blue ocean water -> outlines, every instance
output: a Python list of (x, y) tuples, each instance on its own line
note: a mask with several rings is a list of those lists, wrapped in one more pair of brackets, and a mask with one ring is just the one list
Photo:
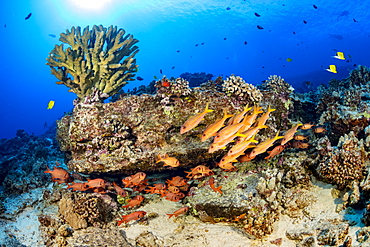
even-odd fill
[[(298, 89), (304, 81), (309, 81), (314, 85), (326, 83), (332, 78), (339, 79), (347, 77), (350, 70), (359, 65), (370, 66), (370, 28), (369, 17), (370, 1), (344, 0), (338, 1), (324, 0), (273, 0), (236, 1), (212, 0), (195, 1), (149, 0), (17, 0), (17, 1), (0, 1), (0, 45), (1, 53), (0, 82), (2, 94), (0, 100), (1, 113), (0, 128), (0, 138), (10, 138), (15, 136), (16, 130), (23, 129), (30, 133), (41, 134), (66, 112), (71, 111), (74, 94), (68, 92), (67, 86), (55, 84), (56, 78), (50, 74), (50, 67), (45, 65), (48, 54), (59, 41), (59, 34), (74, 26), (86, 27), (101, 24), (106, 27), (113, 25), (124, 29), (140, 41), (138, 44), (140, 51), (136, 56), (139, 69), (137, 76), (143, 77), (144, 81), (133, 81), (124, 88), (128, 89), (149, 84), (155, 76), (161, 78), (160, 70), (168, 77), (176, 77), (185, 72), (204, 72), (219, 76), (239, 75), (249, 83), (258, 84), (272, 75), (279, 75)], [(337, 50), (344, 52), (347, 59), (343, 61), (333, 58)], [(338, 73), (334, 74), (324, 70), (331, 64), (337, 65)], [(56, 101), (53, 109), (47, 110), (47, 105), (50, 100)]]

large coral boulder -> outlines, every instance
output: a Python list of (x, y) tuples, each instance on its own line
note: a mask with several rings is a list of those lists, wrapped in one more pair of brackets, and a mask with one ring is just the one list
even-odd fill
[[(186, 167), (191, 164), (205, 163), (215, 158), (219, 153), (211, 154), (207, 152), (211, 141), (201, 142), (200, 137), (206, 126), (222, 116), (222, 107), (234, 112), (230, 100), (221, 93), (215, 92), (195, 91), (188, 100), (180, 100), (170, 105), (161, 105), (159, 99), (152, 95), (127, 96), (116, 102), (108, 103), (78, 104), (74, 109), (73, 114), (63, 117), (58, 123), (58, 131), (57, 136), (62, 150), (70, 153), (70, 159), (68, 163), (69, 169), (83, 173), (128, 173), (134, 171), (151, 171), (163, 169), (163, 163), (156, 163), (158, 154), (167, 154), (178, 159), (181, 165)], [(204, 110), (206, 102), (210, 102), (210, 108), (216, 110), (206, 115), (204, 119), (198, 127), (182, 135), (180, 133), (180, 126), (191, 116)]]

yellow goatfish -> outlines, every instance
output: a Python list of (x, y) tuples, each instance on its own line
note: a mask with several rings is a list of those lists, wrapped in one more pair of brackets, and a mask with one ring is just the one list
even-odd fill
[(269, 104), (267, 111), (257, 120), (257, 125), (265, 125), (266, 122), (269, 116), (270, 112), (274, 111), (277, 109), (272, 109)]
[(250, 155), (251, 157), (256, 156), (262, 153), (263, 153), (269, 148), (273, 145), (276, 140), (283, 138), (283, 136), (279, 136), (279, 131), (278, 131), (275, 137), (270, 139), (268, 139), (263, 142), (262, 142), (255, 147), (252, 151)]
[(329, 68), (327, 69), (326, 70), (333, 73), (337, 73), (336, 65), (329, 65)]
[(51, 101), (53, 100), (49, 101), (48, 105), (46, 109), (52, 109), (55, 103), (55, 101)]
[(237, 114), (231, 119), (230, 120), (229, 124), (227, 125), (230, 125), (240, 123), (244, 116), (248, 111), (252, 109), (252, 107), (247, 107), (249, 106), (248, 104), (243, 108), (245, 109), (241, 112)]
[(242, 151), (244, 152), (247, 149), (252, 147), (256, 147), (253, 145), (252, 146), (250, 145), (253, 141), (253, 143), (257, 143), (259, 142), (254, 139), (255, 135), (251, 138), (247, 140), (236, 144), (228, 151), (227, 155), (229, 155), (229, 156)]
[(243, 137), (239, 137), (238, 141), (237, 142), (237, 143), (244, 142), (244, 141), (249, 139), (253, 137), (252, 136), (256, 135), (260, 129), (264, 128), (268, 128), (267, 127), (266, 125), (261, 125), (263, 126), (258, 126), (251, 128), (244, 132), (241, 133), (245, 136)]
[(294, 138), (294, 136), (297, 131), (298, 127), (302, 125), (300, 122), (299, 124), (295, 125), (285, 133), (281, 142), (281, 145), (284, 145), (285, 144)]
[(206, 114), (213, 111), (213, 110), (208, 109), (209, 103), (207, 103), (206, 106), (205, 110), (201, 113), (199, 113), (189, 118), (182, 126), (180, 130), (180, 134), (182, 134), (189, 131), (197, 126), (203, 119)]
[(241, 129), (240, 131), (243, 132), (248, 130), (252, 125), (255, 121), (259, 113), (262, 113), (261, 109), (258, 105), (254, 105), (253, 112), (251, 115), (245, 116), (245, 117), (242, 122), (244, 125)]
[(212, 153), (220, 149), (225, 149), (227, 144), (234, 141), (232, 140), (237, 136), (233, 135), (228, 138), (222, 141), (216, 143), (212, 143), (209, 148), (208, 152), (211, 153)]
[(205, 141), (212, 136), (214, 136), (224, 125), (225, 120), (228, 118), (234, 116), (232, 115), (228, 115), (226, 109), (223, 109), (224, 113), (224, 114), (223, 118), (218, 120), (214, 123), (208, 126), (206, 130), (204, 131), (202, 135), (201, 140), (203, 142)]
[(222, 130), (218, 132), (214, 139), (214, 143), (221, 142), (223, 140), (227, 139), (237, 133), (239, 130), (244, 124), (242, 123), (237, 123), (239, 124), (234, 124), (226, 127), (222, 129)]
[(337, 52), (335, 57), (334, 55), (333, 57), (341, 60), (345, 60), (344, 53), (342, 52)]
[(227, 154), (224, 156), (223, 157), (220, 161), (218, 165), (221, 166), (228, 163), (238, 162), (237, 158), (242, 155), (244, 155), (244, 154), (243, 150), (242, 152), (239, 152), (232, 155), (227, 155)]

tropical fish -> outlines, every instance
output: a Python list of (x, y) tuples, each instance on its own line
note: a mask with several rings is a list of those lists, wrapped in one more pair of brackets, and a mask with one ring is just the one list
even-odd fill
[(237, 153), (232, 154), (234, 155), (229, 155), (227, 154), (223, 156), (218, 165), (221, 166), (219, 165), (230, 163), (237, 162), (237, 158), (242, 155), (244, 155), (243, 151), (241, 151)]
[(139, 211), (132, 213), (128, 215), (122, 216), (122, 219), (116, 222), (118, 223), (117, 226), (119, 226), (123, 223), (128, 223), (130, 221), (134, 220), (138, 220), (142, 218), (146, 215), (146, 212), (144, 211)]
[(158, 161), (157, 159), (156, 163), (160, 162), (164, 162), (165, 163), (164, 166), (176, 167), (180, 166), (180, 164), (179, 160), (174, 157), (169, 157), (168, 154), (163, 155), (165, 156), (158, 155)]
[(303, 130), (311, 129), (314, 125), (315, 127), (315, 125), (308, 123), (306, 123), (300, 126), (302, 127), (299, 127)]
[(253, 142), (253, 143), (257, 143), (259, 142), (254, 139), (255, 135), (255, 133), (253, 137), (242, 142), (240, 142), (236, 144), (228, 151), (227, 155), (232, 155), (236, 153), (242, 152), (249, 148), (254, 147), (256, 146), (251, 145), (253, 146), (249, 145)]
[(313, 8), (317, 9), (319, 8), (315, 5), (311, 5), (313, 6)]
[(49, 34), (47, 35), (53, 38), (56, 38), (56, 35), (52, 34)]
[(257, 120), (257, 124), (255, 125), (260, 126), (266, 125), (265, 124), (268, 118), (270, 113), (276, 110), (277, 109), (272, 109), (269, 104), (267, 111)]
[(107, 182), (103, 179), (98, 178), (96, 179), (88, 179), (88, 182), (84, 184), (89, 188), (96, 188), (98, 187), (105, 188)]
[(247, 45), (248, 44), (247, 41), (244, 41), (244, 45)]
[(294, 139), (299, 141), (303, 140), (307, 140), (308, 138), (308, 136), (300, 135), (296, 135), (295, 134)]
[(177, 202), (181, 200), (180, 196), (176, 193), (170, 192), (166, 192), (166, 193), (161, 196), (162, 197), (166, 197), (164, 198), (170, 201)]
[(241, 122), (247, 112), (252, 109), (252, 107), (248, 107), (248, 105), (245, 106), (243, 111), (237, 114), (231, 119), (230, 120), (229, 124), (228, 125), (236, 124)]
[(46, 173), (50, 173), (52, 177), (52, 181), (54, 182), (58, 182), (58, 184), (64, 183), (68, 183), (71, 179), (70, 175), (65, 169), (58, 167), (54, 167), (53, 171), (52, 169), (51, 171), (47, 166), (47, 170), (43, 172)]
[(255, 13), (253, 14), (257, 17), (260, 17), (261, 15), (257, 13)]
[(288, 62), (290, 62), (294, 59), (290, 58), (287, 58), (286, 61)]
[(263, 159), (268, 159), (272, 158), (277, 155), (281, 153), (284, 149), (285, 147), (284, 145), (280, 145), (275, 147), (270, 151), (268, 151), (269, 155)]
[(333, 73), (337, 73), (336, 65), (329, 65), (329, 68), (325, 69), (328, 71)]
[(123, 179), (122, 178), (122, 183), (125, 184), (125, 188), (139, 185), (145, 180), (146, 176), (147, 175), (143, 172), (139, 172), (135, 174), (130, 176)]
[(190, 208), (186, 206), (184, 207), (183, 207), (175, 211), (174, 213), (170, 214), (165, 214), (169, 216), (169, 218), (174, 217), (172, 216), (177, 217), (186, 213), (189, 209)]
[(257, 24), (257, 28), (261, 30), (264, 29), (262, 26), (258, 25)]
[[(244, 124), (243, 123), (239, 123), (237, 124), (233, 124), (228, 126), (224, 128), (220, 131), (217, 134), (214, 139), (214, 143), (217, 143), (229, 138), (230, 137), (235, 135)], [(238, 134), (239, 136), (241, 135), (239, 134)]]
[(309, 144), (307, 143), (302, 142), (298, 141), (293, 141), (291, 144), (292, 147), (294, 148), (298, 148), (305, 149), (309, 147)]
[(267, 128), (267, 126), (265, 125), (258, 125), (258, 126), (251, 128), (243, 132), (242, 131), (242, 135), (245, 135), (240, 137), (239, 138), (237, 142), (237, 144), (238, 144), (245, 141), (246, 140), (250, 139), (251, 137), (252, 139), (252, 136), (256, 135), (256, 134), (259, 130), (263, 128)]
[(119, 186), (114, 182), (113, 183), (114, 188), (116, 191), (117, 195), (119, 195), (123, 197), (126, 197), (127, 196), (127, 192), (122, 188)]
[(150, 187), (152, 186), (147, 187), (150, 189), (146, 189), (145, 192), (152, 194), (162, 194), (164, 190), (165, 190), (167, 186), (166, 185), (162, 183), (157, 183), (159, 184), (154, 184), (154, 186)]
[(174, 186), (168, 186), (168, 191), (176, 194), (180, 192), (180, 189), (178, 187)]
[(307, 21), (303, 20), (303, 23), (306, 24), (307, 24)]
[(229, 115), (228, 116), (227, 111), (225, 108), (223, 109), (224, 113), (223, 118), (222, 118), (218, 120), (214, 123), (208, 126), (206, 130), (203, 133), (201, 139), (202, 142), (206, 141), (209, 138), (219, 131), (224, 125), (225, 120), (228, 118), (233, 116), (234, 115)]
[(205, 109), (202, 113), (199, 113), (189, 118), (182, 126), (180, 130), (180, 134), (186, 133), (187, 132), (196, 127), (203, 119), (206, 114), (210, 112), (215, 111), (213, 110), (208, 109), (209, 103), (207, 102)]
[(243, 122), (242, 120), (243, 125), (241, 129), (239, 130), (242, 132), (247, 131), (252, 125), (255, 121), (259, 113), (262, 113), (261, 109), (258, 105), (254, 105), (252, 114), (249, 115), (244, 117)]
[(337, 52), (335, 57), (334, 55), (333, 57), (341, 60), (345, 60), (344, 53), (342, 52)]
[(52, 101), (52, 100), (48, 102), (48, 105), (46, 109), (52, 109), (54, 107), (55, 101)]
[(128, 204), (124, 206), (121, 207), (123, 208), (127, 208), (131, 207), (132, 208), (140, 205), (141, 203), (144, 199), (144, 197), (140, 195), (138, 195), (136, 196), (128, 202)]
[(232, 8), (228, 7), (227, 6), (226, 10), (230, 10)]
[(322, 127), (317, 127), (312, 130), (316, 133), (322, 133), (326, 132), (326, 129)]
[(72, 188), (72, 191), (85, 191), (89, 189), (86, 185), (85, 183), (75, 183), (73, 181), (71, 185), (68, 184), (67, 186), (67, 190), (68, 189)]
[(137, 77), (136, 76), (137, 80), (141, 81), (144, 80), (142, 77), (138, 76)]
[(234, 167), (233, 165), (230, 161), (229, 163), (219, 163), (218, 166), (224, 170), (227, 171), (235, 171), (236, 169), (235, 165)]
[(162, 69), (160, 69), (160, 74), (162, 74)]
[(25, 20), (28, 20), (32, 15), (32, 13), (29, 13), (25, 18)]
[(187, 184), (187, 182), (184, 178), (180, 176), (175, 176), (177, 177), (172, 177), (172, 179), (171, 180), (167, 179), (166, 182), (169, 184), (167, 185), (176, 186), (183, 186)]
[(297, 131), (298, 127), (302, 125), (300, 122), (299, 124), (297, 124), (293, 126), (288, 130), (286, 132), (283, 137), (282, 142), (281, 140), (281, 145), (284, 145), (285, 144), (294, 138), (294, 136)]
[(230, 137), (226, 139), (216, 143), (212, 143), (209, 148), (208, 152), (211, 153), (212, 153), (220, 149), (225, 149), (227, 144), (233, 141), (233, 139), (237, 136), (233, 135), (231, 136)]
[(251, 157), (256, 156), (259, 154), (263, 153), (272, 146), (275, 141), (279, 139), (284, 138), (283, 136), (279, 136), (279, 131), (278, 131), (275, 137), (270, 139), (268, 139), (263, 142), (262, 142), (255, 147), (251, 152)]
[(221, 189), (222, 187), (223, 186), (215, 187), (214, 182), (214, 177), (211, 177), (208, 181), (208, 183), (211, 188), (214, 192), (219, 192), (221, 195), (222, 193)]

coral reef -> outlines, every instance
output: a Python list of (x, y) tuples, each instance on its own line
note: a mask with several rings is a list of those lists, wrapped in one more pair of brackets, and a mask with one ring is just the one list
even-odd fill
[(113, 214), (114, 210), (117, 210), (117, 206), (115, 202), (113, 202), (111, 197), (97, 194), (95, 195), (91, 194), (77, 193), (66, 192), (63, 196), (59, 203), (59, 212), (64, 218), (67, 223), (74, 229), (79, 229), (86, 228), (89, 226), (101, 227), (105, 224), (113, 220)]
[[(62, 150), (70, 153), (68, 165), (71, 170), (84, 173), (118, 172), (123, 173), (131, 173), (135, 171), (155, 171), (162, 170), (163, 166), (155, 163), (158, 154), (166, 154), (177, 158), (184, 167), (201, 163), (212, 162), (219, 153), (208, 154), (209, 141), (202, 143), (198, 137), (204, 130), (204, 126), (214, 122), (221, 116), (223, 108), (232, 113), (238, 111), (232, 105), (231, 99), (224, 97), (224, 93), (196, 90), (191, 90), (186, 87), (182, 90), (177, 90), (169, 94), (170, 103), (163, 106), (163, 101), (168, 95), (164, 93), (168, 87), (162, 85), (163, 89), (158, 90), (162, 96), (143, 95), (139, 96), (128, 95), (116, 102), (104, 104), (96, 103), (92, 105), (80, 103), (74, 109), (72, 116), (66, 116), (59, 121), (57, 137)], [(204, 122), (188, 134), (182, 136), (179, 132), (180, 127), (189, 116), (193, 115), (195, 111), (202, 111), (205, 106), (205, 102), (210, 102), (210, 108), (215, 110), (215, 114), (206, 116)], [(183, 86), (186, 81), (176, 80)]]
[(131, 35), (125, 35), (125, 30), (111, 26), (106, 28), (101, 25), (97, 26), (95, 24), (90, 31), (89, 26), (85, 27), (81, 33), (81, 27), (74, 27), (61, 34), (60, 41), (69, 47), (64, 50), (64, 44), (56, 45), (47, 58), (47, 65), (51, 67), (51, 72), (59, 80), (56, 84), (63, 84), (70, 88), (69, 92), (75, 92), (80, 99), (91, 94), (95, 88), (104, 93), (110, 96), (115, 94), (129, 81), (133, 80), (134, 74), (137, 70), (136, 59), (134, 59), (135, 54), (139, 51), (137, 46), (134, 45), (139, 41)]
[(354, 181), (360, 181), (364, 177), (365, 159), (367, 154), (364, 148), (363, 140), (358, 140), (352, 131), (347, 135), (341, 137), (338, 144), (336, 148), (332, 149), (332, 151), (323, 156), (319, 163), (317, 167), (317, 171), (320, 176), (331, 183), (338, 185), (342, 189), (348, 186), (350, 187)]
[(235, 99), (235, 106), (239, 106), (237, 104), (241, 105), (257, 103), (261, 101), (263, 97), (262, 93), (254, 86), (251, 84), (245, 82), (242, 77), (232, 75), (226, 79), (222, 85), (222, 90), (230, 97), (234, 97)]
[(51, 138), (40, 136), (29, 135), (23, 130), (18, 130), (15, 138), (1, 140), (0, 147), (0, 183), (2, 184), (4, 192), (8, 194), (21, 194), (44, 185), (47, 180), (47, 176), (44, 176), (43, 172), (48, 164), (53, 164), (58, 158), (61, 162), (63, 158), (63, 153), (59, 151), (59, 148), (55, 138)]
[(370, 88), (368, 84), (369, 73), (367, 68), (363, 66), (360, 66), (350, 72), (350, 76), (342, 80), (331, 80), (328, 87), (323, 85), (318, 87), (318, 98), (317, 111), (321, 115), (318, 123), (326, 126), (329, 130), (329, 138), (335, 143), (338, 141), (339, 137), (352, 131), (357, 135), (363, 131), (369, 124), (370, 112)]

